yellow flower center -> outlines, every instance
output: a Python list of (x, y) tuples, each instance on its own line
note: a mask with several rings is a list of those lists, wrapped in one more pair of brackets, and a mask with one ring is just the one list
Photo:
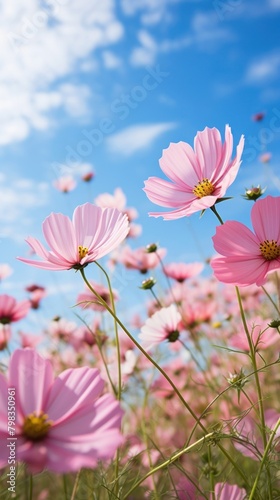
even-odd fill
[(88, 248), (86, 247), (84, 247), (80, 245), (78, 248), (79, 255), (80, 259), (84, 258), (88, 253)]
[(266, 240), (261, 243), (260, 244), (259, 248), (261, 253), (265, 260), (270, 261), (275, 259), (279, 257), (280, 255), (280, 247), (275, 240)]
[(37, 416), (35, 412), (25, 417), (25, 418), (22, 430), (24, 436), (33, 441), (39, 441), (47, 435), (49, 430), (53, 423), (48, 419), (48, 415), (42, 412)]
[(201, 197), (207, 196), (212, 194), (215, 188), (211, 182), (206, 178), (205, 178), (201, 181), (194, 187), (193, 192), (198, 198), (203, 198)]

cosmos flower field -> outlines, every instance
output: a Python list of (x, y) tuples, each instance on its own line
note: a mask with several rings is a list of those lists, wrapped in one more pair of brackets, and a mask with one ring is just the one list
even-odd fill
[[(58, 315), (51, 319), (46, 329), (37, 335), (18, 333), (20, 323), (33, 311), (40, 316), (47, 290), (43, 285), (26, 285), (27, 300), (19, 301), (9, 294), (0, 294), (0, 347), (2, 355), (0, 382), (0, 437), (1, 499), (64, 499), (137, 500), (145, 499), (272, 500), (280, 498), (280, 390), (279, 359), (280, 337), (280, 197), (272, 196), (259, 186), (253, 186), (244, 193), (251, 218), (251, 228), (239, 220), (222, 220), (219, 203), (228, 203), (227, 191), (237, 178), (244, 146), (244, 136), (235, 139), (228, 124), (224, 131), (206, 127), (195, 136), (193, 144), (172, 143), (165, 149), (159, 162), (163, 177), (149, 177), (141, 186), (154, 207), (149, 216), (165, 218), (167, 227), (176, 219), (212, 211), (214, 256), (207, 262), (169, 261), (167, 249), (148, 241), (146, 247), (136, 246), (140, 230), (137, 221), (137, 207), (127, 207), (125, 194), (120, 187), (113, 193), (100, 193), (96, 199), (77, 206), (72, 214), (52, 213), (42, 222), (42, 240), (29, 236), (26, 241), (29, 256), (18, 256), (22, 266), (33, 266), (49, 272), (73, 273), (77, 282), (76, 321)], [(122, 290), (115, 286), (114, 274), (122, 269), (138, 274), (143, 300), (139, 314), (122, 306)], [(75, 187), (71, 178), (60, 178), (55, 187), (66, 193)], [(1, 281), (9, 276), (10, 267), (3, 263), (0, 267)], [(99, 281), (92, 279), (91, 268), (98, 269)], [(89, 172), (83, 182), (93, 182), (93, 176)], [(127, 286), (136, 286), (132, 280)]]

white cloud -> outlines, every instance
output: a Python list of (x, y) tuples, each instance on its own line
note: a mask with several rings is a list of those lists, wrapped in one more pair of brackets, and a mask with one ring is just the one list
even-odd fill
[(131, 126), (111, 136), (107, 139), (107, 143), (111, 151), (126, 156), (130, 156), (140, 149), (144, 149), (148, 147), (163, 133), (176, 127), (176, 124), (171, 122), (164, 123), (144, 124)]
[(104, 50), (102, 54), (104, 66), (108, 69), (114, 69), (119, 68), (122, 64), (122, 62), (120, 58), (118, 57), (112, 52), (108, 50), (105, 51)]
[[(116, 18), (114, 0), (49, 0), (44, 3), (40, 0), (26, 0), (23, 4), (12, 2), (2, 2), (0, 6), (0, 63), (1, 67), (0, 84), (0, 144), (23, 140), (30, 132), (32, 128), (44, 130), (52, 124), (50, 113), (54, 108), (63, 108), (68, 115), (76, 117), (87, 113), (88, 108), (87, 103), (90, 96), (89, 87), (68, 82), (70, 76), (91, 67), (94, 51), (99, 48), (105, 48), (117, 42), (123, 36), (123, 26)], [(67, 85), (62, 81), (67, 77)]]
[(246, 83), (255, 84), (262, 84), (274, 79), (278, 77), (280, 69), (280, 52), (275, 52), (265, 55), (251, 63), (248, 68), (246, 73), (245, 78)]
[(163, 21), (169, 20), (171, 15), (168, 11), (168, 7), (178, 3), (183, 0), (122, 0), (121, 4), (123, 10), (126, 15), (131, 16), (135, 15), (136, 13), (141, 12), (141, 22), (144, 24), (156, 24)]
[(212, 50), (216, 48), (219, 43), (229, 41), (233, 39), (233, 35), (229, 29), (221, 26), (215, 13), (211, 12), (197, 12), (191, 20), (191, 25), (188, 31), (180, 37), (169, 39), (164, 39), (160, 41), (156, 40), (148, 31), (143, 29), (139, 31), (137, 37), (140, 44), (133, 48), (130, 57), (130, 61), (133, 66), (145, 66), (154, 64), (157, 56), (162, 53), (168, 53), (180, 50), (187, 47), (196, 47), (205, 50)]

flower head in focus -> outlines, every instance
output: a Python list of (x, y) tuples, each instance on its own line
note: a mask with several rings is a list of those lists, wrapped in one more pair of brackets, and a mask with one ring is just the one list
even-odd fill
[(275, 270), (280, 269), (280, 197), (267, 196), (266, 198), (257, 200), (252, 207), (251, 218), (254, 233), (242, 223), (235, 221), (228, 221), (224, 224), (216, 228), (216, 233), (213, 237), (214, 248), (220, 255), (212, 259), (211, 264), (217, 279), (222, 282), (243, 286), (255, 284), (259, 287), (265, 283), (267, 274)]
[(125, 238), (129, 231), (129, 225), (127, 215), (123, 214), (117, 209), (98, 207), (90, 203), (86, 203), (77, 207), (74, 211), (72, 221), (65, 215), (58, 213), (51, 213), (44, 221), (42, 227), (45, 239), (49, 246), (50, 250), (47, 250), (35, 237), (28, 237), (26, 240), (33, 252), (41, 258), (41, 261), (37, 261), (20, 257), (17, 258), (27, 264), (43, 269), (56, 271), (61, 270), (75, 269), (78, 270), (108, 254), (120, 244)]
[(165, 220), (170, 220), (188, 216), (195, 212), (211, 207), (225, 195), (226, 191), (235, 179), (239, 169), (244, 145), (244, 137), (242, 136), (237, 147), (237, 155), (232, 161), (233, 139), (230, 127), (227, 125), (225, 129), (225, 143), (222, 143), (220, 132), (215, 128), (205, 128), (202, 132), (198, 132), (194, 141), (194, 149), (186, 142), (172, 143), (164, 151), (159, 165), (171, 182), (155, 177), (150, 177), (145, 183), (144, 191), (150, 200), (155, 204), (174, 209), (167, 212), (152, 212), (148, 215), (156, 217), (162, 216)]
[(30, 472), (36, 473), (46, 469), (59, 473), (78, 471), (81, 467), (94, 468), (100, 460), (107, 460), (113, 458), (115, 451), (123, 440), (120, 430), (121, 421), (123, 413), (118, 401), (110, 394), (102, 395), (104, 384), (97, 369), (86, 367), (65, 370), (55, 379), (51, 362), (43, 358), (32, 349), (18, 349), (12, 354), (7, 378), (0, 374), (0, 449), (0, 467), (6, 467), (9, 451), (7, 444), (8, 431), (7, 426), (8, 417), (7, 400), (8, 388), (13, 388), (16, 407), (15, 433), (16, 437), (17, 461), (27, 463)]

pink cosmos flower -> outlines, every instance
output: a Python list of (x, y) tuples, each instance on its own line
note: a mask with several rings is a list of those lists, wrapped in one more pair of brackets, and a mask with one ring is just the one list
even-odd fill
[(143, 349), (149, 350), (155, 345), (167, 340), (170, 342), (174, 342), (178, 339), (179, 335), (179, 325), (182, 318), (175, 305), (171, 304), (170, 306), (161, 309), (153, 314), (152, 317), (148, 318), (144, 325), (142, 326), (140, 336), (139, 334), (139, 339), (142, 343)]
[(116, 208), (123, 213), (125, 213), (128, 215), (129, 221), (136, 219), (138, 215), (136, 208), (126, 207), (126, 197), (121, 188), (116, 188), (113, 195), (106, 193), (100, 194), (94, 201), (96, 205), (104, 208), (107, 207)]
[[(232, 485), (228, 483), (217, 483), (214, 490), (215, 492), (215, 499), (218, 500), (244, 500), (246, 496), (246, 490), (243, 488), (241, 488), (236, 485)], [(212, 499), (212, 494), (211, 497)]]
[(164, 271), (165, 275), (181, 283), (187, 279), (194, 276), (198, 275), (202, 270), (205, 264), (202, 263), (194, 262), (189, 264), (185, 263), (172, 263), (164, 265)]
[(69, 175), (70, 176), (63, 176), (53, 181), (53, 186), (58, 190), (64, 193), (67, 193), (75, 189), (77, 184), (73, 176)]
[(122, 242), (128, 233), (129, 229), (128, 218), (116, 209), (97, 207), (90, 203), (86, 203), (77, 207), (74, 211), (72, 221), (65, 215), (58, 213), (51, 213), (44, 221), (42, 227), (44, 236), (50, 248), (50, 252), (42, 245), (40, 241), (33, 237), (28, 237), (26, 240), (32, 250), (43, 260), (37, 261), (20, 257), (19, 260), (26, 263), (42, 269), (55, 270), (81, 269), (91, 262), (94, 262), (110, 252)]
[(236, 156), (232, 161), (233, 139), (230, 127), (227, 125), (225, 129), (225, 143), (222, 144), (220, 133), (216, 128), (205, 128), (202, 132), (198, 132), (194, 141), (194, 150), (186, 142), (172, 143), (164, 150), (160, 163), (161, 169), (172, 182), (155, 177), (151, 177), (146, 181), (144, 190), (149, 199), (157, 205), (174, 209), (168, 212), (152, 212), (148, 214), (155, 217), (161, 216), (166, 220), (176, 219), (213, 206), (217, 200), (223, 197), (227, 189), (235, 179), (241, 162), (241, 156), (244, 145), (243, 135), (238, 143)]
[(255, 284), (260, 286), (265, 283), (267, 274), (275, 270), (280, 268), (280, 197), (275, 197), (267, 196), (266, 198), (257, 200), (254, 204), (251, 213), (251, 219), (254, 233), (243, 224), (236, 221), (228, 221), (221, 226), (217, 227), (213, 240), (215, 249), (220, 255), (212, 259), (211, 264), (217, 279), (222, 282), (243, 286)]
[(5, 325), (18, 321), (26, 316), (30, 309), (30, 301), (28, 300), (17, 302), (15, 298), (6, 294), (2, 294), (4, 295), (0, 295), (0, 324)]
[(39, 308), (41, 300), (46, 296), (46, 291), (44, 287), (35, 284), (33, 285), (29, 285), (24, 289), (30, 293), (30, 300), (31, 308), (35, 310)]
[(130, 228), (128, 236), (134, 238), (140, 235), (142, 230), (141, 225), (131, 222), (138, 217), (138, 211), (133, 207), (126, 207), (126, 197), (124, 193), (121, 188), (116, 188), (113, 195), (106, 193), (100, 194), (96, 199), (95, 197), (94, 203), (98, 206), (105, 208), (106, 207), (116, 208), (123, 213), (127, 215), (130, 223)]
[(8, 420), (7, 409), (7, 402), (9, 394), (15, 398), (15, 417), (16, 457), (19, 462), (25, 462), (31, 472), (36, 473), (41, 471), (45, 468), (58, 473), (76, 471), (83, 467), (91, 468), (96, 466), (99, 460), (107, 460), (112, 458), (117, 448), (123, 441), (120, 431), (121, 420), (123, 413), (119, 404), (112, 395), (108, 394), (101, 395), (104, 387), (104, 382), (101, 378), (98, 370), (86, 367), (65, 370), (58, 377), (54, 378), (51, 362), (43, 358), (32, 349), (18, 349), (12, 354), (7, 379), (0, 373), (0, 467), (6, 467), (9, 453), (8, 443), (13, 443), (8, 434), (7, 424)]
[[(240, 451), (243, 455), (251, 458), (255, 460), (259, 460), (264, 452), (263, 441), (257, 424), (250, 414), (246, 414), (237, 424), (235, 428), (239, 436), (245, 440), (243, 442), (235, 440), (232, 441), (236, 449)], [(280, 417), (279, 412), (272, 408), (265, 410), (264, 414), (266, 427), (271, 430), (274, 428)], [(280, 448), (280, 430), (278, 426), (275, 434), (274, 441), (275, 451), (279, 454)]]
[(8, 264), (2, 263), (4, 264), (0, 264), (0, 281), (8, 277), (13, 273), (13, 269)]
[(145, 247), (140, 247), (136, 249), (131, 249), (127, 244), (122, 250), (118, 258), (119, 262), (123, 264), (127, 269), (132, 269), (139, 270), (142, 274), (146, 274), (149, 269), (153, 269), (158, 266), (160, 262), (159, 257), (162, 259), (166, 253), (166, 249), (160, 248), (156, 251), (158, 252), (149, 253)]

